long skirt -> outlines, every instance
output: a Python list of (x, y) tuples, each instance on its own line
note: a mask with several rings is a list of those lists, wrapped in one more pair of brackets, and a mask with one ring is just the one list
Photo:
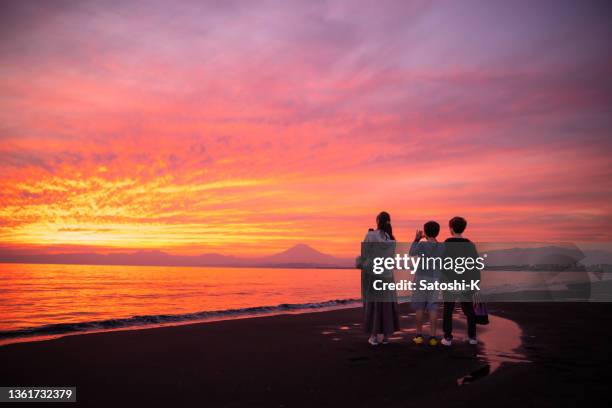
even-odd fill
[(385, 302), (373, 301), (364, 303), (364, 329), (367, 334), (381, 334), (388, 336), (400, 330), (399, 321), (399, 312), (397, 302)]

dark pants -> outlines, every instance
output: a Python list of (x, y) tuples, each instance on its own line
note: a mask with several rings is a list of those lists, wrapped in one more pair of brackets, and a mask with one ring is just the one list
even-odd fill
[[(443, 321), (443, 325), (444, 337), (448, 339), (453, 339), (452, 332), (452, 317), (455, 306), (455, 301), (454, 299), (451, 301), (445, 301), (444, 304)], [(474, 309), (472, 301), (461, 301), (460, 304), (463, 311), (467, 319), (468, 335), (471, 339), (476, 337), (476, 325)]]

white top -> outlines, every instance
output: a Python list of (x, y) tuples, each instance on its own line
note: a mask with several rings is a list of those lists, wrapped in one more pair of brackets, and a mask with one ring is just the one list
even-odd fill
[(385, 232), (381, 230), (369, 230), (366, 235), (363, 241), (364, 242), (384, 242), (391, 241), (389, 235)]

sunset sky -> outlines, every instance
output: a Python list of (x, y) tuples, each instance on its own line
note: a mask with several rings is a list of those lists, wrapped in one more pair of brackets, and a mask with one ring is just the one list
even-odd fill
[(468, 218), (468, 235), (476, 240), (527, 240), (612, 241), (612, 7), (610, 2), (503, 2), (303, 1), (138, 2), (6, 1), (0, 4), (0, 246), (53, 252), (158, 249), (177, 254), (205, 253), (268, 254), (301, 242), (340, 256), (354, 254), (379, 210), (389, 210), (399, 240), (412, 240), (414, 229), (431, 218), (443, 223), (456, 214)]

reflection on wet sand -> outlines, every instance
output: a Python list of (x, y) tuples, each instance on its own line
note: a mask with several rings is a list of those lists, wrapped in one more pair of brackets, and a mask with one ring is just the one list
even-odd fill
[[(457, 379), (457, 385), (463, 385), (468, 384), (483, 377), (495, 373), (504, 363), (530, 363), (526, 356), (521, 352), (522, 338), (522, 331), (518, 324), (511, 320), (496, 316), (489, 315), (490, 324), (486, 326), (478, 326), (478, 333), (479, 345), (473, 348), (476, 352), (473, 356), (483, 363), (477, 369)], [(357, 327), (359, 323), (347, 323), (334, 327), (326, 327), (321, 332), (322, 336), (333, 334), (337, 337), (327, 337), (333, 341), (356, 340), (365, 342), (362, 331)], [(407, 347), (427, 347), (425, 346), (416, 346), (410, 341), (416, 329), (412, 328), (403, 328), (388, 340), (399, 345), (403, 343)], [(456, 347), (464, 347), (460, 344), (466, 340), (464, 320), (460, 314), (455, 319), (457, 328), (454, 343), (450, 350)], [(424, 324), (424, 330), (428, 330), (428, 325)], [(444, 346), (436, 346), (441, 348)]]
[(482, 360), (485, 365), (465, 376), (458, 379), (457, 382), (460, 385), (468, 384), (478, 379), (491, 374), (498, 370), (503, 363), (526, 363), (530, 362), (524, 354), (520, 352), (522, 334), (522, 330), (514, 321), (496, 316), (489, 315), (490, 324), (486, 326), (479, 326), (478, 331), (478, 338), (481, 343), (477, 357)]
[(490, 326), (481, 326), (479, 338), (484, 342), (483, 355), (491, 367), (491, 372), (497, 370), (502, 363), (525, 362), (530, 362), (524, 354), (520, 352), (522, 331), (518, 324), (511, 320), (495, 316), (490, 316)]

